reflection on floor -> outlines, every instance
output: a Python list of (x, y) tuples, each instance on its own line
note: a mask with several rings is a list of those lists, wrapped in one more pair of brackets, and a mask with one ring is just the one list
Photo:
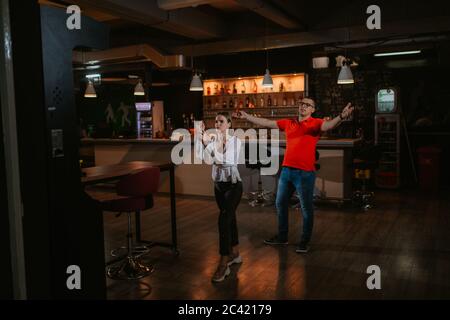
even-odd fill
[[(377, 190), (377, 207), (366, 212), (360, 212), (331, 205), (322, 205), (316, 209), (314, 233), (311, 251), (305, 255), (295, 253), (295, 244), (298, 240), (302, 221), (299, 210), (290, 210), (290, 245), (283, 247), (270, 247), (263, 244), (262, 240), (273, 235), (276, 230), (276, 214), (274, 208), (252, 208), (243, 199), (238, 211), (238, 223), (241, 254), (244, 260), (242, 264), (232, 266), (230, 275), (223, 283), (213, 284), (210, 280), (218, 261), (217, 207), (214, 199), (177, 198), (178, 232), (180, 256), (176, 257), (166, 248), (153, 248), (144, 261), (155, 265), (155, 270), (151, 275), (139, 281), (119, 281), (107, 279), (108, 299), (387, 299), (450, 298), (450, 200), (444, 197), (448, 192), (442, 191), (441, 196), (423, 194), (416, 191), (396, 193)], [(142, 214), (143, 239), (170, 242), (169, 197), (159, 195), (155, 200), (155, 208)], [(112, 214), (104, 213), (106, 252), (125, 243), (126, 225), (126, 215), (116, 217)], [(369, 265), (378, 265), (381, 269), (381, 290), (367, 290), (366, 282), (369, 276), (366, 272)]]

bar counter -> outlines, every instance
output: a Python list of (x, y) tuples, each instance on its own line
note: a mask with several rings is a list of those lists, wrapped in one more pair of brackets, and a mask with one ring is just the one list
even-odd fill
[[(319, 162), (321, 169), (317, 171), (316, 188), (315, 193), (318, 197), (329, 200), (345, 201), (351, 199), (352, 187), (352, 172), (353, 150), (359, 143), (359, 139), (343, 139), (321, 138), (317, 145), (320, 156)], [(90, 139), (81, 139), (81, 144), (80, 154), (86, 154), (91, 153), (95, 159), (95, 166), (122, 163), (132, 161), (171, 161), (171, 150), (179, 142), (166, 139)], [(207, 196), (214, 196), (213, 183), (211, 177), (211, 166), (206, 164), (180, 164), (175, 168), (176, 193), (181, 194)], [(238, 166), (243, 181), (244, 193), (257, 190), (259, 170), (247, 168), (244, 164)], [(278, 175), (262, 175), (262, 185), (265, 190), (276, 192)], [(169, 178), (167, 173), (161, 173), (160, 192), (169, 192)], [(279, 145), (280, 167), (286, 144), (285, 140), (279, 139)]]
[[(178, 141), (173, 141), (169, 139), (142, 138), (138, 139), (117, 139), (105, 138), (95, 139), (85, 138), (81, 140), (84, 146), (89, 145), (124, 145), (131, 144), (146, 145), (144, 144), (153, 145), (175, 145), (179, 143)], [(351, 139), (343, 138), (339, 139), (335, 138), (325, 138), (320, 139), (317, 145), (319, 149), (323, 147), (327, 147), (344, 148), (349, 147), (351, 148), (357, 145), (359, 141), (358, 139)], [(285, 147), (286, 141), (282, 139), (279, 142), (280, 147)]]

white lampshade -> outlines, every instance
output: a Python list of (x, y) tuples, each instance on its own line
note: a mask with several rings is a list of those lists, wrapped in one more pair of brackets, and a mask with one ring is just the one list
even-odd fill
[(313, 68), (315, 69), (328, 68), (329, 64), (329, 58), (327, 57), (317, 57), (313, 58)]
[(95, 89), (92, 82), (90, 81), (88, 81), (88, 84), (85, 91), (84, 97), (87, 98), (95, 98), (97, 97)]
[(144, 96), (145, 94), (145, 92), (141, 81), (140, 79), (138, 83), (135, 87), (134, 91), (134, 95), (139, 96)]
[(199, 75), (195, 73), (191, 81), (190, 86), (190, 91), (203, 91), (203, 85)]
[(338, 79), (337, 82), (339, 84), (353, 84), (354, 82), (354, 80), (350, 67), (344, 63), (339, 73)]
[(273, 88), (273, 81), (271, 76), (269, 72), (269, 69), (266, 69), (266, 72), (263, 79), (262, 86), (264, 88)]

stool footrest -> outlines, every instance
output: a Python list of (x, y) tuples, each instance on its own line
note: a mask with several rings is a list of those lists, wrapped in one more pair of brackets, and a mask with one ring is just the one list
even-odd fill
[[(149, 253), (150, 249), (146, 246), (136, 246), (136, 245), (131, 248), (131, 255), (135, 257), (140, 257)], [(119, 248), (111, 250), (111, 253), (110, 253), (112, 257), (123, 257), (127, 255), (127, 247), (124, 246)]]
[(174, 254), (178, 256), (179, 254), (179, 252), (176, 246), (175, 247), (172, 243), (158, 242), (153, 241), (145, 240), (140, 239), (138, 242), (139, 243), (145, 244), (145, 247), (149, 248), (149, 249), (156, 246), (170, 248), (174, 253)]
[(271, 206), (274, 204), (275, 200), (274, 195), (272, 192), (264, 190), (260, 190), (262, 191), (250, 192), (247, 195), (247, 196), (249, 200), (249, 205), (253, 207), (260, 206)]
[(111, 279), (122, 280), (130, 280), (139, 279), (147, 276), (154, 271), (153, 266), (149, 265), (148, 266), (141, 263), (139, 259), (135, 257), (131, 256), (127, 256), (125, 259), (113, 265), (107, 269), (107, 274)]

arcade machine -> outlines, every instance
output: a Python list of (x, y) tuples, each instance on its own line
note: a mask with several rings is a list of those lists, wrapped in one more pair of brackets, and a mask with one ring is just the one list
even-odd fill
[(380, 152), (378, 168), (375, 173), (375, 184), (381, 188), (398, 188), (400, 185), (400, 137), (402, 122), (400, 110), (398, 103), (398, 89), (389, 87), (378, 90), (375, 101), (375, 143), (378, 147)]

